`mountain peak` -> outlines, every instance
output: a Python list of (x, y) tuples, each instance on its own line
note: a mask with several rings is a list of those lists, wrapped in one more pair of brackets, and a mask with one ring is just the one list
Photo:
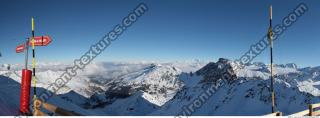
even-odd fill
[(294, 63), (289, 63), (285, 65), (285, 66), (289, 68), (293, 68), (297, 69), (299, 67)]
[(195, 74), (203, 76), (203, 78), (202, 82), (207, 82), (211, 83), (212, 82), (214, 83), (219, 80), (223, 79), (228, 80), (232, 80), (236, 78), (236, 76), (233, 70), (232, 65), (230, 60), (224, 58), (220, 58), (216, 63), (212, 62), (209, 63), (199, 70), (195, 72), (197, 73)]
[(231, 60), (224, 58), (218, 58), (220, 59), (216, 62), (219, 63), (230, 63), (231, 61)]

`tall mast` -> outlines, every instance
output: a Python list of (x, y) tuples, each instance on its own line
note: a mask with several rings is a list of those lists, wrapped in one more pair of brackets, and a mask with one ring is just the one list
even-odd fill
[(272, 6), (270, 6), (269, 11), (269, 25), (268, 36), (270, 48), (270, 70), (271, 86), (271, 91), (272, 107), (272, 113), (276, 112), (275, 111), (275, 99), (274, 84), (273, 69), (273, 41), (272, 37), (273, 33), (272, 28)]
[(32, 62), (33, 74), (32, 78), (34, 82), (34, 96), (33, 97), (35, 101), (37, 93), (35, 92), (37, 92), (36, 89), (36, 77), (35, 72), (36, 74), (35, 65), (36, 65), (35, 62), (35, 44), (34, 35), (35, 37), (34, 28), (34, 19), (32, 16)]

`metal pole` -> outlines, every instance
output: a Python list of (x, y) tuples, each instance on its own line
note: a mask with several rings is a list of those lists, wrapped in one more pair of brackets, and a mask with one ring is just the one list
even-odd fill
[(27, 71), (28, 67), (28, 50), (29, 38), (27, 38), (25, 45), (24, 51), (25, 53), (25, 68)]
[(270, 46), (270, 59), (271, 65), (270, 63), (270, 68), (271, 72), (270, 70), (271, 84), (271, 91), (272, 107), (272, 113), (276, 112), (275, 111), (275, 99), (274, 84), (273, 69), (273, 43), (272, 34), (273, 36), (272, 27), (272, 6), (270, 6), (269, 11), (269, 26), (268, 35)]

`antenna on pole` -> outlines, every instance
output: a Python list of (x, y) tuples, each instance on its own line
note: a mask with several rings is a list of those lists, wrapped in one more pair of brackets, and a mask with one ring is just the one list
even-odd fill
[(270, 4), (269, 13), (269, 23), (268, 36), (270, 48), (270, 62), (271, 62), (270, 66), (270, 70), (271, 86), (271, 91), (272, 107), (272, 113), (274, 113), (276, 108), (275, 107), (275, 99), (274, 84), (273, 69), (273, 39), (272, 35), (273, 37), (272, 24), (272, 7)]

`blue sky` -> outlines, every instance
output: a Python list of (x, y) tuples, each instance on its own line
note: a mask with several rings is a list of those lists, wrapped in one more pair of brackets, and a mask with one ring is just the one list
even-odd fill
[[(238, 59), (249, 49), (251, 45), (259, 41), (267, 31), (268, 25), (268, 6), (272, 4), (274, 13), (273, 19), (273, 23), (277, 24), (281, 22), (282, 18), (289, 14), (301, 1), (297, 0), (226, 0), (148, 0), (143, 2), (149, 7), (149, 11), (145, 13), (142, 17), (127, 30), (100, 55), (95, 61), (180, 61), (196, 59), (214, 61), (221, 57), (232, 59)], [(129, 14), (141, 1), (133, 0), (32, 0), (25, 1), (18, 0), (0, 0), (0, 51), (3, 55), (0, 58), (0, 63), (23, 63), (24, 55), (15, 53), (15, 47), (23, 41), (27, 37), (31, 35), (31, 16), (35, 17), (36, 31), (36, 35), (50, 35), (54, 40), (49, 46), (36, 48), (37, 60), (43, 62), (70, 62), (78, 58), (88, 50), (90, 46), (95, 43), (115, 25), (121, 22), (122, 18)], [(309, 11), (300, 18), (294, 25), (284, 32), (284, 33), (274, 45), (274, 61), (277, 63), (287, 63), (294, 62), (301, 66), (320, 66), (319, 60), (320, 42), (320, 1), (314, 0), (302, 1), (308, 5)], [(269, 55), (269, 50), (266, 50), (253, 61), (260, 61), (268, 63)]]

